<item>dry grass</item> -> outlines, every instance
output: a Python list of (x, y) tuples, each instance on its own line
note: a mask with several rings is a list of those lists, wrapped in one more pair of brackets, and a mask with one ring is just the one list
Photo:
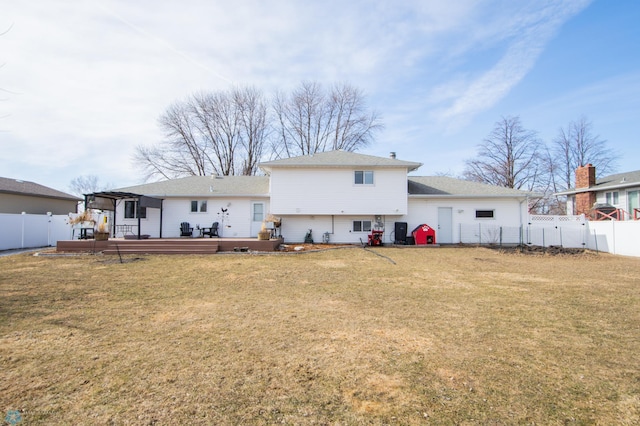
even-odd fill
[(640, 259), (588, 254), (576, 256), (526, 256), (476, 248), (403, 249), (375, 248), (394, 262), (358, 248), (293, 255), (148, 256), (120, 264), (112, 257), (36, 257), (24, 254), (0, 259), (0, 411), (20, 410), (25, 424), (591, 424), (640, 424)]

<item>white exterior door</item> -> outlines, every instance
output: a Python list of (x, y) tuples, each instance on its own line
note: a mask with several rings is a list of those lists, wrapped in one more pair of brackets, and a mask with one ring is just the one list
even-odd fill
[(628, 193), (628, 209), (629, 213), (631, 216), (631, 218), (634, 218), (639, 214), (635, 212), (635, 210), (640, 208), (640, 191), (631, 191), (629, 192)]
[(261, 229), (265, 215), (265, 206), (263, 202), (251, 202), (251, 237), (257, 237), (258, 233)]
[(438, 222), (436, 239), (436, 243), (441, 244), (450, 244), (453, 242), (452, 237), (452, 207), (438, 207)]

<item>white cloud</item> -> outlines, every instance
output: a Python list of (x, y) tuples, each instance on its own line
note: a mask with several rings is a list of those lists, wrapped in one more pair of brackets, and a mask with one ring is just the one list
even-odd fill
[[(126, 184), (135, 183), (136, 172), (129, 164), (135, 145), (155, 143), (162, 137), (155, 121), (169, 104), (195, 91), (224, 89), (233, 84), (252, 84), (269, 91), (276, 88), (286, 89), (307, 78), (324, 82), (349, 81), (364, 89), (373, 101), (384, 107), (383, 116), (389, 117), (386, 134), (405, 143), (419, 139), (426, 121), (437, 119), (445, 124), (470, 117), (496, 103), (524, 77), (561, 24), (587, 6), (587, 1), (549, 1), (526, 4), (497, 1), (363, 1), (343, 2), (338, 0), (294, 2), (286, 0), (193, 0), (186, 2), (99, 0), (87, 1), (64, 0), (52, 2), (30, 1), (8, 3), (0, 17), (0, 30), (13, 24), (11, 31), (0, 39), (0, 86), (19, 94), (4, 94), (5, 101), (0, 103), (0, 124), (2, 149), (11, 144), (15, 153), (2, 167), (18, 162), (23, 170), (58, 169), (65, 184), (81, 173), (106, 174), (105, 180)], [(502, 51), (497, 60), (485, 59), (480, 66), (467, 62), (469, 53)], [(95, 161), (98, 156), (110, 161)]]
[(464, 83), (457, 79), (435, 88), (430, 101), (442, 101), (444, 96), (449, 95), (449, 101), (440, 109), (436, 111), (435, 116), (438, 120), (460, 124), (479, 112), (490, 108), (505, 96), (531, 69), (546, 45), (554, 36), (562, 24), (588, 5), (589, 1), (578, 1), (574, 2), (556, 2), (538, 3), (531, 9), (515, 15), (506, 14), (499, 17), (498, 22), (489, 22), (495, 28), (499, 28), (503, 31), (498, 33), (480, 31), (487, 39), (473, 40), (481, 45), (486, 42), (493, 43), (507, 39), (507, 46), (500, 60), (493, 64), (490, 69), (477, 72)]

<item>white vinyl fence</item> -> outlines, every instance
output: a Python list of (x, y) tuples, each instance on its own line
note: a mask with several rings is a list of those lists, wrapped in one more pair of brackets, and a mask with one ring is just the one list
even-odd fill
[(592, 250), (602, 251), (614, 254), (620, 255), (640, 257), (640, 221), (597, 221), (588, 223), (587, 247)]
[(10, 214), (4, 214), (0, 213), (0, 250), (55, 246), (58, 240), (67, 240), (72, 238), (72, 228), (68, 223), (68, 215), (62, 215)]
[[(588, 221), (582, 216), (544, 216), (532, 215), (528, 224), (521, 227), (505, 227), (484, 223), (460, 224), (460, 243), (484, 245), (511, 245), (526, 244), (544, 247), (557, 246), (568, 248), (584, 248), (621, 255), (640, 257), (640, 221)], [(58, 240), (68, 240), (73, 238), (73, 228), (68, 223), (69, 217), (65, 215), (0, 214), (0, 250), (55, 246)]]
[(531, 215), (527, 225), (520, 227), (505, 227), (484, 223), (460, 225), (460, 243), (467, 244), (490, 245), (511, 245), (524, 244), (544, 247), (557, 246), (567, 248), (583, 248), (615, 254), (640, 257), (640, 221), (587, 221), (584, 215), (576, 216), (555, 216)]

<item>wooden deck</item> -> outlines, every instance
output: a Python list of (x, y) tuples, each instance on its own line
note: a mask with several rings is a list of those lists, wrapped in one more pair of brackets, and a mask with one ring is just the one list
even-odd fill
[(58, 241), (56, 251), (67, 253), (96, 253), (100, 252), (104, 254), (214, 254), (220, 252), (238, 252), (253, 251), (274, 252), (283, 243), (282, 239), (259, 240), (255, 238), (244, 239), (228, 238), (182, 238), (148, 239), (135, 240), (119, 238), (111, 238), (105, 241), (93, 240), (72, 240)]

